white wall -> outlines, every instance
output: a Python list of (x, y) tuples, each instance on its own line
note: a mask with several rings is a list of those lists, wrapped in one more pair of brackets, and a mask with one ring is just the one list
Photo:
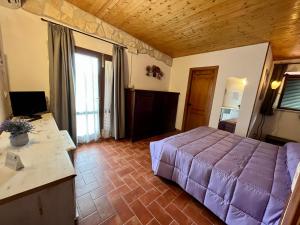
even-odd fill
[(40, 90), (45, 90), (47, 97), (49, 94), (48, 61), (47, 46), (47, 26), (38, 18), (20, 9), (16, 10), (8, 9), (0, 6), (0, 22), (2, 29), (4, 52), (7, 56), (8, 72), (10, 89), (13, 91), (22, 91), (31, 90), (35, 91)]
[(268, 46), (268, 42), (260, 44), (218, 51), (176, 58), (173, 61), (173, 65), (171, 71), (171, 76), (169, 90), (172, 91), (180, 92), (179, 102), (177, 114), (176, 127), (177, 129), (181, 129), (186, 95), (189, 72), (189, 68), (212, 66), (219, 66), (218, 74), (210, 119), (209, 126), (213, 127), (217, 127), (218, 123), (226, 85), (226, 78), (234, 76), (234, 77), (247, 78), (247, 85), (246, 85), (240, 110), (240, 116), (237, 123), (236, 132), (237, 134), (245, 136), (247, 133), (248, 126), (249, 124), (258, 86), (260, 79), (265, 58)]
[[(129, 69), (129, 80), (131, 77), (131, 83), (129, 83), (130, 86), (134, 86), (134, 88), (139, 89), (151, 90), (168, 91), (170, 79), (170, 75), (171, 67), (167, 66), (167, 65), (160, 61), (158, 61), (154, 58), (146, 54), (141, 54), (137, 55), (129, 53), (128, 55)], [(159, 80), (153, 77), (150, 77), (146, 76), (146, 67), (147, 65), (151, 65), (149, 66), (155, 65), (160, 67), (164, 74), (163, 79)]]
[[(112, 55), (112, 51), (113, 45), (107, 42), (101, 41), (95, 38), (90, 37), (86, 35), (82, 34), (78, 32), (73, 32), (75, 43), (76, 46), (88, 49), (106, 54), (108, 55)], [(48, 53), (47, 54), (48, 56)]]
[[(258, 125), (261, 121), (261, 115), (259, 112), (264, 99), (264, 97), (267, 91), (270, 80), (272, 76), (273, 64), (273, 58), (271, 45), (269, 45), (264, 67), (260, 82), (259, 87), (256, 98), (254, 108), (253, 106), (253, 111), (249, 128), (248, 132), (248, 136), (255, 138), (258, 138), (259, 133), (257, 130)], [(264, 91), (263, 96), (260, 100), (260, 96), (262, 91)], [(264, 82), (266, 82), (266, 86), (264, 90), (261, 88), (263, 88)]]
[(300, 64), (290, 64), (289, 66), (288, 64), (287, 72), (300, 72)]
[(269, 134), (280, 137), (300, 142), (300, 113), (298, 112), (291, 111), (285, 110), (276, 110), (273, 116), (267, 116), (264, 127), (263, 128), (263, 134)]
[[(15, 91), (44, 90), (49, 97), (49, 76), (48, 46), (47, 41), (48, 37), (47, 30), (47, 23), (41, 21), (39, 17), (21, 9), (13, 10), (0, 6), (0, 24), (2, 28), (4, 48), (4, 51), (7, 56), (10, 90)], [(138, 89), (168, 90), (170, 74), (170, 67), (163, 63), (145, 54), (132, 55), (126, 51), (126, 63), (125, 67), (127, 76), (131, 75), (131, 85)], [(74, 33), (75, 43), (77, 46), (112, 55), (112, 45), (106, 42), (75, 32)], [(158, 80), (154, 78), (150, 78), (146, 76), (146, 66), (155, 64), (159, 66), (165, 74), (164, 80)]]

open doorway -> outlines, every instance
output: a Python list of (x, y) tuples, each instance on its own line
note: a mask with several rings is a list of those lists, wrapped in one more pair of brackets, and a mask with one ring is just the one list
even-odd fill
[(236, 124), (239, 117), (240, 106), (241, 104), (245, 86), (247, 82), (246, 78), (230, 77), (228, 77), (226, 83), (226, 87), (222, 106), (220, 116), (218, 128), (222, 130), (224, 130), (233, 133), (235, 132)]

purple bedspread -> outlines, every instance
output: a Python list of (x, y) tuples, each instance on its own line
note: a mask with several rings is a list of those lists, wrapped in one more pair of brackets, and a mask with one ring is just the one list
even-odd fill
[(290, 194), (291, 178), (286, 163), (287, 159), (286, 148), (277, 146), (251, 139), (242, 137), (223, 131), (206, 127), (200, 127), (184, 133), (183, 133), (158, 141), (150, 143), (150, 147), (152, 163), (152, 167), (154, 174), (174, 181), (190, 194), (202, 203), (221, 219), (228, 224), (234, 224), (239, 225), (278, 224), (289, 194)]

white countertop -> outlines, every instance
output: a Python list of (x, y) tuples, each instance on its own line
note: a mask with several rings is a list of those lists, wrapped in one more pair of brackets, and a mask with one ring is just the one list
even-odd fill
[[(51, 114), (43, 114), (43, 118), (39, 120), (31, 122), (35, 129), (33, 133), (29, 133), (29, 142), (27, 145), (20, 147), (15, 147), (11, 146), (8, 133), (3, 133), (0, 136), (0, 202), (9, 198), (23, 193), (66, 178), (75, 176), (76, 174), (73, 166), (67, 151), (76, 148), (67, 132), (59, 131)], [(24, 168), (19, 171), (15, 171), (4, 166), (6, 155), (8, 151), (18, 154), (21, 158)]]

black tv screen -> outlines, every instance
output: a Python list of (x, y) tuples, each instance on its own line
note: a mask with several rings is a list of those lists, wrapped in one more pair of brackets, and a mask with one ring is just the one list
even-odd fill
[(10, 97), (13, 114), (15, 116), (32, 116), (35, 114), (47, 111), (47, 106), (46, 102), (45, 93), (44, 91), (35, 91), (27, 92), (20, 91), (16, 92), (10, 92)]

